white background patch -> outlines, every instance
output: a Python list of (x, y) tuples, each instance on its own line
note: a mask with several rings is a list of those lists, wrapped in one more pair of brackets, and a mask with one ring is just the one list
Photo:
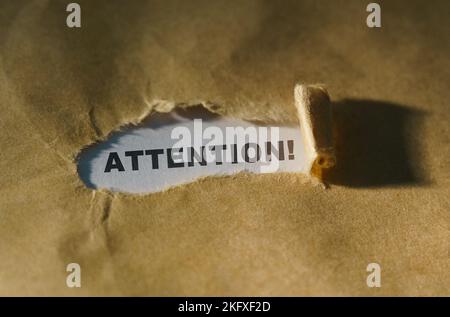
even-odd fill
[[(289, 126), (275, 127), (278, 131), (278, 141), (274, 139), (272, 134), (274, 127), (261, 125), (237, 119), (227, 118), (213, 114), (198, 106), (187, 110), (180, 109), (167, 113), (155, 113), (137, 127), (133, 126), (112, 134), (106, 141), (92, 146), (82, 152), (79, 158), (78, 169), (80, 177), (88, 187), (108, 189), (114, 191), (133, 193), (144, 193), (157, 192), (172, 186), (191, 182), (200, 177), (224, 175), (229, 175), (244, 171), (254, 173), (281, 172), (307, 172), (307, 160), (305, 156), (302, 138), (299, 126)], [(198, 145), (208, 148), (214, 147), (221, 150), (209, 152), (209, 161), (204, 164), (205, 154), (199, 147), (194, 156), (191, 148), (185, 147), (180, 151), (180, 139), (173, 139), (173, 131), (190, 131), (191, 135), (197, 137), (191, 145), (198, 141), (198, 126), (194, 127), (200, 118), (203, 137)], [(246, 138), (232, 141), (226, 139), (227, 127), (251, 128), (255, 131), (267, 133), (258, 133), (258, 140)], [(222, 138), (206, 133), (218, 130), (223, 134)]]

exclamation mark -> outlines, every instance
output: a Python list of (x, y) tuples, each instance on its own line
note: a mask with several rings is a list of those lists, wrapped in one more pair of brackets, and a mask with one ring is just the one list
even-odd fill
[(295, 159), (294, 152), (294, 144), (293, 140), (288, 140), (287, 142), (289, 155), (288, 156), (289, 160), (293, 160)]

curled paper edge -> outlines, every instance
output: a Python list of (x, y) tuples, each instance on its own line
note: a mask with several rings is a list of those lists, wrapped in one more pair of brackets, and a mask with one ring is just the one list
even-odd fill
[[(308, 177), (311, 181), (318, 182), (323, 184), (323, 170), (334, 166), (336, 162), (333, 145), (332, 131), (331, 105), (329, 96), (325, 88), (320, 85), (309, 85), (297, 84), (294, 89), (294, 93), (295, 107), (300, 130), (303, 141), (305, 157), (305, 169), (301, 172)], [(138, 125), (155, 112), (160, 113), (165, 113), (170, 112), (177, 108), (191, 108), (193, 104), (187, 103), (161, 102), (161, 101), (148, 108), (144, 115), (133, 121), (112, 132), (103, 139), (108, 139), (112, 133), (122, 130), (124, 128)], [(213, 113), (223, 116), (220, 110), (220, 106), (215, 107), (211, 103), (203, 102), (198, 105)], [(78, 154), (76, 159), (78, 171), (80, 157), (82, 152), (104, 140), (101, 140), (83, 148)], [(184, 184), (177, 184), (169, 187), (176, 187)], [(216, 177), (212, 175), (210, 176), (203, 176), (200, 178), (211, 177)], [(97, 188), (94, 190), (101, 190), (101, 188)]]
[(336, 162), (336, 158), (333, 145), (332, 126), (332, 118), (330, 98), (326, 89), (320, 85), (309, 85), (297, 84), (294, 89), (295, 105), (297, 109), (300, 125), (305, 147), (305, 152), (308, 158), (309, 170), (310, 175), (323, 181), (323, 170), (335, 166)]

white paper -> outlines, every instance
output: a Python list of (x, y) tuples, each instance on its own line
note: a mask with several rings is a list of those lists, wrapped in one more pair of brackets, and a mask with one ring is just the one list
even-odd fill
[[(148, 119), (138, 126), (133, 126), (114, 133), (105, 141), (83, 150), (79, 157), (78, 170), (80, 177), (88, 187), (96, 189), (102, 188), (117, 192), (138, 193), (148, 193), (157, 192), (173, 186), (191, 182), (201, 177), (211, 176), (230, 175), (241, 172), (260, 173), (289, 172), (306, 173), (310, 164), (305, 154), (303, 141), (299, 126), (267, 126), (213, 114), (200, 107), (175, 110), (169, 113), (154, 113)], [(174, 137), (177, 131), (190, 131), (191, 139), (186, 142), (186, 138)], [(236, 126), (240, 132), (255, 132), (257, 133), (229, 134)], [(213, 134), (219, 130), (223, 136)], [(197, 156), (192, 157), (192, 147)], [(268, 146), (272, 155), (267, 155)], [(229, 135), (234, 135), (233, 141)], [(214, 150), (208, 151), (214, 145)]]

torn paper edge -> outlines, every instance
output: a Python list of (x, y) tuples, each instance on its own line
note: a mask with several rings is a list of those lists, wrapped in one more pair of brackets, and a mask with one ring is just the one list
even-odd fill
[[(294, 89), (295, 106), (308, 160), (307, 164), (309, 172), (307, 175), (313, 183), (323, 183), (323, 170), (333, 167), (336, 163), (333, 144), (332, 129), (331, 104), (329, 95), (323, 85), (311, 85), (297, 84)], [(107, 140), (113, 133), (124, 130), (133, 126), (137, 126), (147, 119), (155, 112), (163, 113), (167, 113), (179, 108), (187, 108), (197, 106), (201, 106), (211, 112), (222, 116), (226, 116), (225, 112), (223, 107), (217, 104), (203, 101), (178, 103), (164, 100), (155, 100), (153, 103), (147, 102), (148, 107), (144, 113), (134, 120), (127, 122), (112, 130), (106, 135), (99, 137), (93, 142), (82, 148), (74, 157), (74, 162), (78, 165), (81, 154), (87, 149)], [(233, 116), (246, 121), (268, 123), (266, 121), (246, 116)], [(103, 188), (101, 189), (90, 189), (95, 191), (118, 194), (107, 189)], [(187, 184), (180, 184), (171, 186), (161, 191), (163, 192), (176, 187), (182, 186)], [(201, 179), (212, 177), (221, 177), (221, 175), (210, 175), (212, 176), (201, 177)], [(124, 193), (127, 195), (145, 195), (150, 193), (142, 194)]]

